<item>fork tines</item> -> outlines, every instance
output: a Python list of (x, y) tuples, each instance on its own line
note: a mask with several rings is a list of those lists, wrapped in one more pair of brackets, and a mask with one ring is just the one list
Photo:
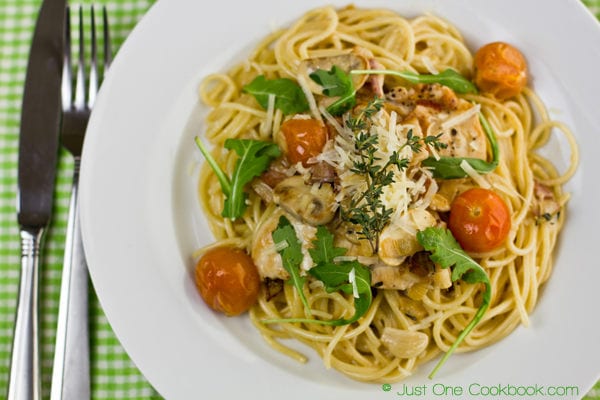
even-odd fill
[[(76, 49), (72, 47), (71, 28), (71, 10), (67, 6), (66, 15), (66, 39), (62, 90), (63, 110), (74, 109), (83, 110), (92, 108), (100, 84), (98, 66), (98, 42), (95, 9), (93, 5), (89, 7), (89, 22), (90, 42), (89, 65), (86, 65), (86, 46), (84, 11), (83, 6), (78, 6), (78, 37)], [(102, 5), (102, 35), (103, 41), (102, 45), (103, 69), (107, 71), (112, 59), (108, 27), (108, 20), (106, 7)], [(73, 58), (73, 50), (76, 50), (77, 58), (74, 65)], [(73, 71), (74, 66), (76, 70), (76, 75), (74, 78)], [(73, 84), (76, 86), (73, 94)], [(85, 72), (89, 67), (89, 73)]]
[[(105, 75), (111, 61), (111, 51), (107, 12), (106, 7), (102, 7), (102, 20), (103, 29), (101, 34), (103, 66), (98, 63), (98, 40), (96, 18), (94, 6), (89, 7), (89, 26), (87, 30), (84, 15), (84, 10), (81, 5), (78, 9), (78, 30), (71, 29), (71, 12), (68, 6), (66, 12), (65, 50), (62, 83), (62, 95), (63, 123), (61, 137), (61, 141), (64, 147), (72, 153), (77, 163), (81, 151), (85, 132), (90, 112), (94, 104), (100, 83), (100, 76)], [(85, 36), (85, 32), (90, 32), (89, 41)], [(71, 38), (71, 32), (79, 37)], [(77, 46), (71, 45), (76, 38)], [(86, 55), (86, 48), (90, 49)], [(85, 59), (89, 59), (87, 66)]]

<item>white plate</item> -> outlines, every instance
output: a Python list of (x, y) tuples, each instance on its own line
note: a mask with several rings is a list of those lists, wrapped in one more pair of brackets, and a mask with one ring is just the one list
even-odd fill
[[(346, 1), (307, 0), (294, 2), (271, 0), (201, 2), (196, 0), (158, 1), (122, 47), (103, 86), (90, 122), (84, 151), (81, 190), (83, 234), (92, 279), (105, 312), (123, 346), (150, 382), (168, 399), (226, 398), (279, 399), (392, 399), (403, 386), (395, 383), (391, 392), (384, 392), (380, 385), (353, 382), (333, 370), (325, 370), (319, 357), (307, 349), (311, 362), (302, 366), (269, 349), (246, 318), (226, 318), (210, 312), (196, 293), (191, 276), (193, 265), (191, 254), (199, 245), (212, 241), (196, 199), (194, 172), (201, 158), (191, 138), (202, 131), (202, 107), (197, 104), (197, 86), (203, 75), (221, 70), (244, 57), (257, 42), (275, 26), (291, 22), (313, 7), (326, 4), (346, 5)], [(515, 43), (529, 59), (534, 87), (557, 118), (569, 124), (574, 130), (582, 152), (579, 171), (567, 187), (573, 194), (568, 206), (568, 220), (557, 250), (555, 272), (545, 288), (528, 328), (519, 328), (503, 341), (481, 351), (452, 357), (432, 382), (424, 377), (431, 367), (427, 365), (405, 382), (409, 385), (425, 385), (428, 397), (445, 398), (432, 392), (443, 384), (462, 388), (467, 392), (470, 385), (574, 385), (582, 396), (600, 374), (599, 266), (597, 241), (600, 224), (598, 172), (600, 168), (598, 96), (600, 92), (600, 26), (577, 0), (528, 1), (518, 0), (470, 1), (466, 0), (372, 1), (356, 1), (357, 6), (384, 6), (411, 17), (429, 11), (448, 19), (461, 30), (472, 49), (495, 39)], [(559, 166), (564, 167), (569, 153), (557, 142), (552, 150)]]

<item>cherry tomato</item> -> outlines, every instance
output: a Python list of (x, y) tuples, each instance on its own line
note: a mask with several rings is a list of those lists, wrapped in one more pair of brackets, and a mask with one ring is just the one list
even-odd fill
[(509, 44), (502, 42), (494, 42), (486, 45), (479, 49), (475, 55), (474, 61), (475, 69), (475, 74), (474, 81), (481, 91), (492, 94), (500, 100), (504, 100), (514, 96), (520, 93), (527, 83), (527, 65), (524, 57), (519, 50)]
[(501, 197), (491, 190), (480, 188), (474, 188), (466, 191), (457, 196), (452, 203), (449, 217), (448, 226), (454, 236), (465, 251), (484, 252), (495, 249), (504, 242), (511, 228), (511, 219), (508, 207)]
[(195, 282), (202, 298), (213, 310), (222, 312), (229, 316), (238, 315), (248, 310), (258, 299), (260, 280), (257, 269), (252, 259), (244, 250), (228, 247), (217, 247), (206, 252), (197, 263), (195, 270)]
[(285, 138), (287, 146), (287, 156), (292, 165), (301, 162), (306, 168), (309, 159), (320, 154), (328, 138), (328, 131), (324, 124), (314, 119), (291, 119), (284, 122), (280, 128)]

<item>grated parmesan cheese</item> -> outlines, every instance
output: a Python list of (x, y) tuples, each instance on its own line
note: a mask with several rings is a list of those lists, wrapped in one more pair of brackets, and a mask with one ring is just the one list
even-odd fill
[(358, 288), (357, 288), (355, 272), (355, 268), (351, 268), (353, 269), (350, 271), (348, 279), (351, 284), (352, 284), (353, 294), (354, 298), (359, 298)]
[(460, 166), (467, 175), (476, 183), (481, 187), (487, 189), (492, 188), (488, 181), (471, 166), (467, 161), (463, 159), (460, 164)]
[(273, 121), (275, 106), (275, 94), (269, 94), (268, 99), (267, 116), (265, 121), (263, 125), (261, 126), (260, 130), (263, 137), (271, 136), (272, 134)]
[(308, 85), (308, 83), (302, 75), (298, 75), (296, 78), (299, 85), (304, 93), (309, 105), (312, 114), (315, 119), (322, 122), (322, 118), (317, 105), (315, 98)]
[(422, 56), (421, 58), (423, 62), (424, 67), (425, 66), (429, 73), (434, 74), (434, 75), (439, 73), (439, 71), (434, 65), (432, 61), (429, 57), (425, 56)]
[(480, 105), (478, 104), (465, 111), (448, 119), (441, 124), (442, 130), (447, 130), (453, 127), (461, 124), (465, 122), (480, 112)]

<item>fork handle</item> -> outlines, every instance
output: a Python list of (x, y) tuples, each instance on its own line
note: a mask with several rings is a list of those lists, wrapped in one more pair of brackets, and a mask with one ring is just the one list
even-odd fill
[(41, 245), (44, 235), (45, 229), (41, 228), (31, 229), (21, 228), (20, 234), (21, 238), (21, 272), (16, 316), (11, 361), (7, 400), (41, 400), (41, 386), (39, 348), (38, 292), (39, 280), (39, 258)]
[(90, 399), (90, 363), (89, 340), (88, 311), (88, 273), (84, 253), (79, 221), (78, 199), (79, 159), (77, 156), (75, 163), (65, 246), (65, 251), (62, 275), (55, 348), (50, 400), (83, 400)]

